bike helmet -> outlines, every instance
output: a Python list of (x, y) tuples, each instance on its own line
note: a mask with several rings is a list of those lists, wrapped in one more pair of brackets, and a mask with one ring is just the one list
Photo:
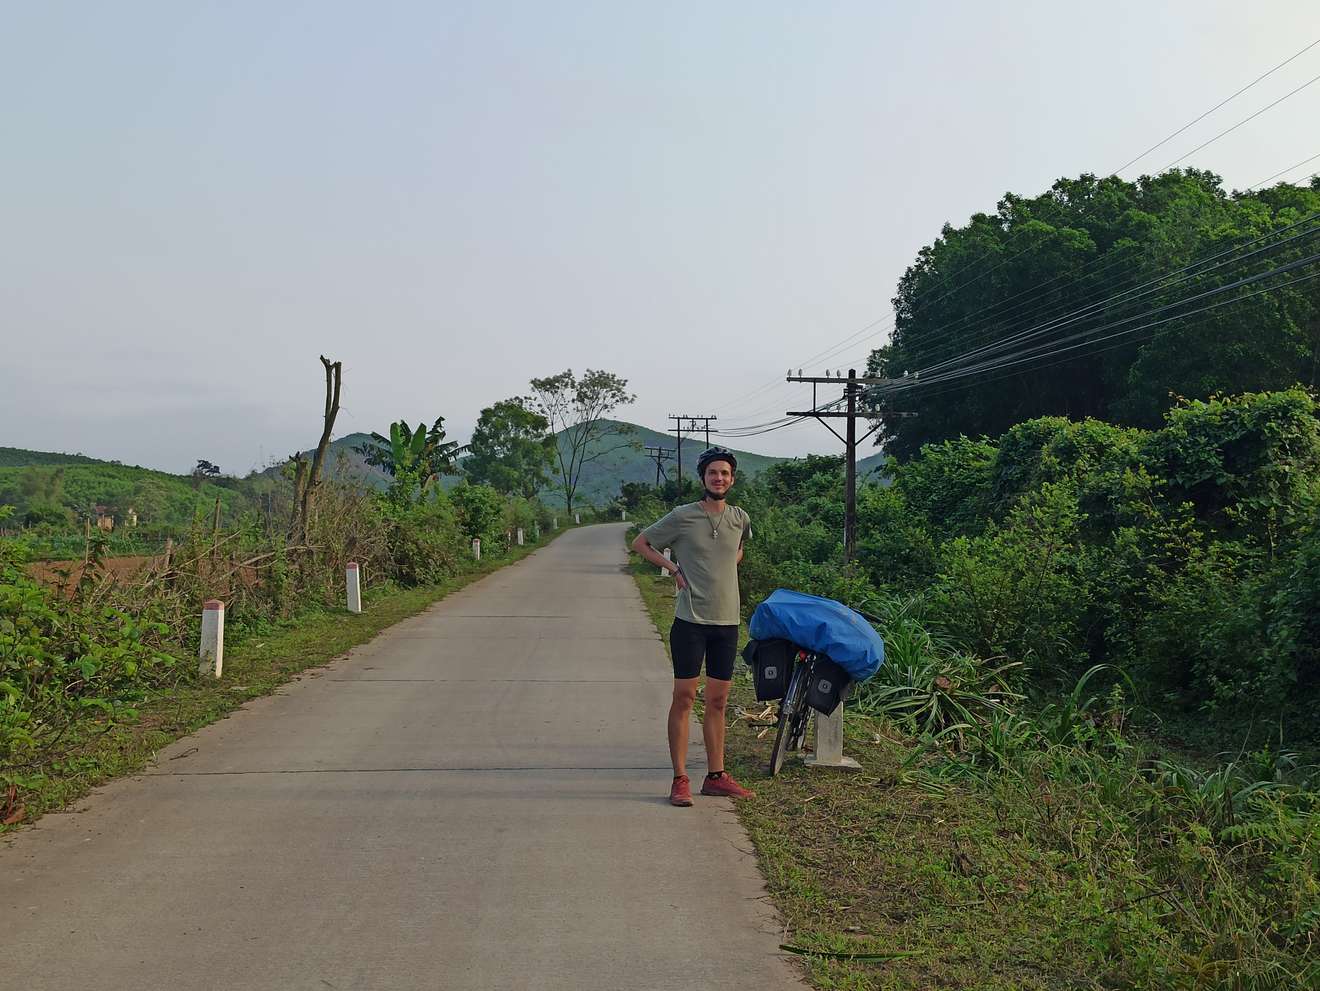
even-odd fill
[(732, 452), (719, 446), (715, 446), (708, 449), (701, 454), (698, 459), (698, 474), (703, 476), (706, 468), (710, 463), (721, 460), (728, 462), (732, 470), (736, 472), (737, 468), (737, 460)]

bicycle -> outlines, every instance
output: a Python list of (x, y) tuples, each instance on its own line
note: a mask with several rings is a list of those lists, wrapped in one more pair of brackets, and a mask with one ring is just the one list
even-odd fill
[(780, 702), (775, 739), (770, 756), (769, 771), (770, 776), (776, 776), (782, 767), (788, 752), (800, 750), (804, 743), (810, 711), (807, 701), (807, 694), (816, 655), (799, 648), (795, 658), (793, 668), (784, 697)]

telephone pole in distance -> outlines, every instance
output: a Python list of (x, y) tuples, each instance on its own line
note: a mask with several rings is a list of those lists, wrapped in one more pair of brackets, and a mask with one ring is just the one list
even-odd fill
[(682, 421), (689, 421), (688, 431), (694, 433), (698, 431), (697, 420), (704, 421), (704, 431), (708, 448), (710, 444), (710, 423), (717, 420), (718, 416), (688, 415), (678, 415), (670, 414), (668, 418), (675, 421), (674, 429), (677, 443), (677, 477), (681, 486), (682, 472)]
[[(804, 382), (813, 384), (813, 409), (805, 411), (787, 411), (787, 416), (816, 418), (846, 446), (844, 560), (849, 563), (854, 557), (856, 548), (856, 451), (858, 444), (869, 438), (880, 426), (879, 421), (858, 440), (856, 433), (856, 422), (859, 417), (913, 417), (918, 414), (911, 412), (857, 412), (857, 398), (864, 387), (897, 384), (897, 380), (866, 376), (858, 377), (854, 368), (849, 370), (847, 378), (823, 376), (787, 376), (788, 382)], [(817, 388), (819, 384), (842, 385), (845, 391), (846, 410), (820, 409), (816, 398)], [(827, 421), (833, 419), (846, 419), (846, 436), (840, 435)]]
[(648, 456), (654, 459), (656, 463), (656, 487), (660, 485), (662, 470), (662, 462), (669, 459), (674, 453), (674, 449), (670, 449), (662, 446), (646, 446), (645, 450)]

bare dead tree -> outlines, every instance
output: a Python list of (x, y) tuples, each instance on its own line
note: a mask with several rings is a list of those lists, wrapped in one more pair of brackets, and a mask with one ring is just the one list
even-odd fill
[(342, 361), (331, 362), (322, 355), (320, 359), (325, 371), (326, 389), (323, 419), (323, 430), (309, 467), (301, 454), (295, 456), (294, 460), (296, 465), (294, 514), (290, 537), (305, 535), (321, 473), (336, 418), (339, 411), (342, 374)]
[(302, 501), (302, 496), (306, 480), (306, 474), (308, 465), (305, 455), (301, 452), (296, 452), (288, 457), (288, 463), (294, 466), (295, 472), (293, 481), (294, 488), (289, 525), (289, 536), (292, 537), (297, 528), (298, 517)]

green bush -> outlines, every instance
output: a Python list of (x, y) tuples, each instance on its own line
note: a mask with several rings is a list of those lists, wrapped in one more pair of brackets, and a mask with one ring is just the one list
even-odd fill
[(388, 525), (388, 543), (393, 576), (404, 583), (414, 585), (437, 584), (454, 575), (470, 555), (465, 534), (460, 529), (454, 506), (441, 490), (435, 488), (417, 505), (403, 506), (381, 499), (381, 512)]
[(919, 455), (896, 470), (894, 483), (910, 507), (923, 516), (940, 540), (955, 535), (970, 535), (980, 532), (988, 518), (990, 486), (996, 451), (994, 445), (984, 439), (961, 438), (924, 446)]
[(497, 545), (502, 545), (505, 531), (505, 499), (491, 487), (461, 482), (450, 491), (450, 497), (458, 513), (459, 525), (468, 539), (481, 539), (484, 550), (494, 551)]
[(1050, 483), (1014, 508), (1003, 525), (991, 525), (982, 536), (956, 538), (942, 548), (941, 571), (932, 590), (932, 620), (958, 643), (983, 656), (1001, 656), (1024, 662), (1034, 671), (1074, 668), (1084, 660), (1085, 624), (1091, 602), (1084, 578), (1086, 553), (1079, 543), (1081, 516), (1073, 487), (1067, 483)]
[(1301, 388), (1282, 392), (1250, 394), (1181, 403), (1167, 413), (1165, 427), (1148, 435), (1144, 455), (1151, 472), (1166, 481), (1170, 500), (1191, 502), (1198, 517), (1222, 533), (1272, 547), (1312, 520), (1320, 486), (1320, 407), (1312, 396)]
[(36, 774), (76, 721), (87, 715), (122, 715), (151, 688), (163, 684), (174, 672), (176, 659), (167, 648), (168, 626), (150, 611), (136, 616), (117, 609), (77, 601), (59, 601), (55, 592), (27, 577), (0, 545), (0, 781), (12, 783)]

